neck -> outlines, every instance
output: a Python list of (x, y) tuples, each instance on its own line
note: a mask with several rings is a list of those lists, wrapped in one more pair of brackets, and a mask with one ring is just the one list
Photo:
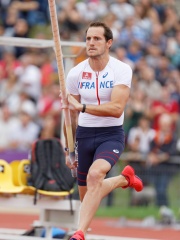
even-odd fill
[(93, 71), (98, 72), (102, 71), (106, 66), (109, 60), (109, 54), (107, 57), (103, 58), (94, 58), (90, 57), (89, 59), (89, 63)]

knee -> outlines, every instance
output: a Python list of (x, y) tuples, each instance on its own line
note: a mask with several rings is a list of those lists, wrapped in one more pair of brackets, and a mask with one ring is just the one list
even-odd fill
[(95, 188), (100, 186), (102, 184), (103, 178), (103, 174), (96, 169), (93, 169), (89, 171), (87, 178), (87, 187), (91, 187)]

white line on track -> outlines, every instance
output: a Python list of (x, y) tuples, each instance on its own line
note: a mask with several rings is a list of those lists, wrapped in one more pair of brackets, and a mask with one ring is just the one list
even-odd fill
[(86, 237), (86, 240), (157, 240), (159, 239), (155, 239), (141, 238), (137, 238), (121, 237), (106, 236), (98, 235), (92, 235), (88, 234)]

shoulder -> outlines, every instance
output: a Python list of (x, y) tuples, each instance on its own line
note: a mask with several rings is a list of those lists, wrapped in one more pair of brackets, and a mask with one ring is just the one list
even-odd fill
[(70, 70), (67, 76), (66, 82), (66, 86), (69, 92), (75, 95), (78, 95), (79, 94), (78, 87), (78, 81), (80, 77), (82, 72), (89, 66), (88, 60), (89, 59), (85, 60), (80, 63), (74, 67)]
[(85, 60), (81, 62), (75, 66), (69, 71), (68, 76), (74, 75), (72, 76), (77, 76), (85, 69), (88, 64), (88, 59)]
[(131, 67), (127, 64), (113, 57), (110, 57), (109, 66), (109, 67), (112, 71), (114, 75), (114, 86), (122, 84), (128, 86), (129, 88), (131, 87), (132, 75), (133, 73)]
[(110, 55), (109, 65), (112, 69), (122, 71), (127, 71), (132, 72), (132, 68), (128, 64), (117, 59), (111, 56)]

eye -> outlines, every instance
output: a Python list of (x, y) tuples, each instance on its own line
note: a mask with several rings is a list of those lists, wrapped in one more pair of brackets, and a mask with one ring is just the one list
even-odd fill
[(94, 38), (97, 42), (99, 39), (99, 37), (94, 37)]
[(92, 38), (88, 37), (87, 36), (86, 41), (90, 41), (91, 39)]

